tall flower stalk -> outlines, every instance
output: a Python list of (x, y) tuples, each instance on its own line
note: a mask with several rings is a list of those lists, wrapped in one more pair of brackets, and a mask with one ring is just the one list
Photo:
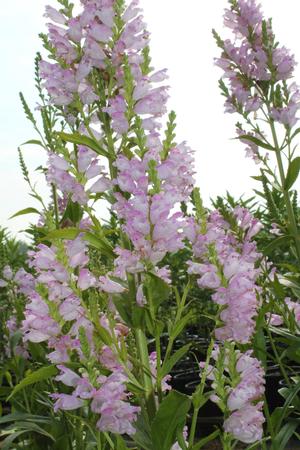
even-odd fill
[[(14, 440), (23, 447), (52, 449), (54, 443), (68, 449), (126, 450), (133, 446), (141, 450), (197, 450), (216, 437), (225, 450), (232, 450), (241, 442), (255, 446), (271, 437), (275, 448), (295, 432), (294, 422), (286, 423), (299, 388), (297, 378), (289, 376), (284, 360), (285, 356), (300, 358), (294, 346), (299, 340), (299, 304), (286, 295), (300, 292), (296, 277), (283, 287), (278, 269), (266, 258), (267, 250), (261, 243), (279, 233), (274, 246), (293, 241), (296, 256), (300, 260), (296, 196), (290, 191), (299, 173), (300, 163), (292, 144), (299, 130), (295, 128), (300, 96), (297, 86), (288, 84), (295, 65), (294, 57), (276, 42), (270, 21), (264, 20), (260, 7), (252, 0), (230, 0), (224, 16), (226, 25), (234, 34), (234, 41), (222, 39), (213, 32), (223, 55), (215, 61), (225, 72), (220, 84), (227, 112), (240, 114), (244, 123), (237, 123), (238, 140), (247, 145), (246, 152), (262, 168), (260, 176), (273, 223), (267, 223), (265, 214), (247, 207), (248, 202), (237, 203), (228, 195), (228, 206), (219, 197), (217, 210), (204, 208), (195, 180), (194, 157), (186, 142), (176, 143), (176, 114), (167, 110), (168, 91), (166, 69), (155, 71), (151, 64), (148, 32), (137, 0), (79, 0), (75, 6), (67, 0), (58, 0), (58, 8), (46, 6), (48, 34), (41, 34), (45, 52), (35, 60), (35, 78), (40, 100), (36, 108), (41, 117), (42, 130), (21, 93), (23, 109), (39, 137), (26, 143), (43, 149), (47, 155), (46, 167), (42, 167), (51, 195), (49, 205), (40, 197), (30, 179), (21, 149), (19, 153), (23, 177), (39, 207), (22, 210), (16, 214), (39, 213), (38, 223), (28, 229), (32, 236), (32, 245), (27, 254), (26, 270), (2, 264), (0, 288), (11, 304), (11, 315), (5, 325), (4, 345), (7, 358), (1, 371), (6, 379), (12, 413), (0, 421), (16, 420), (14, 426), (5, 428), (3, 445), (6, 449)], [(282, 417), (269, 411), (265, 396), (265, 383), (269, 359), (279, 363), (286, 385), (281, 391), (285, 397)], [(212, 310), (203, 314), (209, 322), (209, 343), (202, 361), (181, 338), (191, 323), (197, 323), (201, 333), (202, 317), (195, 318), (198, 305), (206, 302)], [(215, 403), (223, 415), (223, 425), (202, 440), (196, 441), (202, 432), (198, 419), (208, 401)], [(187, 363), (195, 368), (197, 382), (192, 396), (173, 390), (172, 371)], [(271, 184), (286, 207), (284, 221), (270, 190)], [(272, 170), (268, 157), (261, 149), (274, 153), (279, 173)], [(287, 348), (276, 347), (276, 334), (282, 337)], [(291, 271), (298, 272), (293, 264), (285, 264)], [(266, 136), (270, 129), (273, 142)]]
[[(225, 104), (226, 112), (239, 114), (247, 128), (241, 123), (237, 123), (238, 139), (248, 144), (247, 155), (253, 158), (256, 162), (261, 164), (262, 177), (258, 179), (274, 185), (281, 193), (284, 199), (286, 214), (286, 223), (282, 224), (286, 230), (286, 241), (292, 240), (298, 264), (300, 260), (300, 240), (298, 226), (291, 198), (291, 189), (297, 177), (299, 170), (299, 159), (295, 156), (295, 149), (292, 144), (298, 133), (295, 127), (298, 121), (297, 114), (299, 107), (299, 89), (295, 82), (288, 84), (293, 75), (296, 63), (294, 57), (284, 46), (280, 46), (275, 37), (272, 26), (272, 21), (264, 19), (261, 6), (254, 1), (244, 0), (232, 0), (224, 15), (224, 25), (232, 31), (234, 41), (228, 39), (224, 40), (214, 31), (217, 44), (222, 50), (221, 57), (216, 59), (216, 64), (224, 70), (224, 75), (220, 81), (221, 92), (226, 98)], [(270, 167), (268, 160), (268, 154), (262, 154), (266, 150), (273, 152), (277, 163), (278, 175)], [(268, 130), (271, 134), (271, 140), (267, 135)], [(265, 123), (266, 127), (262, 127), (261, 123)], [(283, 164), (285, 158), (288, 164)]]

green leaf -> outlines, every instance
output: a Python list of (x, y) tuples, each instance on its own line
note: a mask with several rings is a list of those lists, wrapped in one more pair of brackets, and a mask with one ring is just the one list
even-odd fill
[(2, 450), (6, 450), (10, 449), (12, 444), (13, 444), (14, 440), (23, 434), (24, 434), (28, 431), (24, 430), (23, 430), (21, 431), (15, 432), (6, 437), (1, 443), (1, 448)]
[(103, 341), (103, 343), (109, 346), (112, 344), (112, 338), (108, 330), (107, 330), (103, 327), (100, 324), (98, 318), (95, 317), (94, 325), (95, 325), (97, 333), (102, 341)]
[(98, 249), (105, 255), (112, 258), (116, 258), (114, 253), (113, 248), (108, 240), (104, 237), (99, 237), (96, 235), (90, 232), (86, 232), (84, 235), (83, 239), (87, 241), (92, 246)]
[(186, 417), (191, 405), (191, 401), (187, 396), (175, 391), (171, 391), (164, 399), (160, 405), (155, 417), (151, 425), (151, 433), (153, 445), (153, 449), (166, 450), (170, 450), (176, 439), (177, 431), (181, 432), (185, 423)]
[(30, 207), (27, 208), (22, 210), (21, 210), (16, 213), (9, 218), (9, 219), (16, 218), (14, 217), (30, 214), (41, 214), (37, 209)]
[(40, 140), (36, 140), (32, 139), (33, 140), (29, 140), (21, 144), (21, 146), (26, 145), (32, 144), (33, 145), (38, 145), (44, 148), (44, 146)]
[[(288, 347), (286, 351), (286, 355), (289, 359), (298, 363), (299, 365), (300, 363), (300, 348), (299, 344), (293, 344)], [(300, 409), (300, 405), (299, 403), (299, 407)]]
[(299, 425), (299, 421), (290, 421), (284, 425), (276, 436), (273, 442), (272, 443), (272, 447), (276, 448), (276, 450), (282, 450), (286, 449), (286, 445), (287, 445), (290, 439)]
[(260, 441), (253, 444), (251, 444), (244, 450), (253, 450), (258, 448), (258, 445), (259, 447), (260, 445), (259, 450), (261, 449), (261, 445), (264, 441), (264, 443), (270, 440), (271, 438), (268, 436), (264, 438)]
[(287, 235), (283, 235), (285, 236), (280, 236), (275, 239), (269, 244), (265, 247), (264, 252), (265, 255), (268, 255), (274, 251), (277, 247), (282, 247), (280, 246), (286, 245), (291, 241), (292, 237), (293, 236)]
[(186, 326), (191, 320), (194, 316), (195, 315), (194, 311), (190, 311), (184, 316), (175, 324), (174, 328), (172, 328), (171, 332), (171, 336), (173, 340), (181, 333)]
[(13, 397), (16, 393), (22, 390), (26, 387), (35, 383), (46, 380), (54, 376), (58, 373), (56, 366), (52, 365), (44, 367), (43, 367), (32, 373), (31, 373), (24, 378), (21, 382), (16, 385), (7, 400), (8, 400)]
[(267, 351), (266, 340), (263, 329), (259, 328), (255, 334), (254, 339), (253, 345), (255, 353), (258, 359), (262, 362), (264, 367), (266, 368), (267, 364)]
[(83, 210), (81, 206), (76, 202), (74, 202), (69, 199), (67, 206), (64, 212), (64, 214), (61, 220), (62, 225), (63, 224), (67, 222), (65, 221), (70, 221), (75, 225), (79, 223), (82, 218), (83, 214)]
[(296, 137), (296, 135), (300, 133), (300, 128), (297, 128), (291, 136), (290, 139), (290, 141)]
[(52, 435), (35, 423), (33, 422), (27, 422), (19, 421), (21, 422), (17, 422), (10, 427), (17, 430), (23, 430), (29, 432), (37, 432), (37, 433), (47, 437), (52, 440), (54, 441), (54, 439)]
[(263, 148), (268, 150), (275, 151), (274, 147), (273, 147), (270, 145), (265, 143), (259, 139), (253, 136), (249, 135), (245, 134), (247, 135), (241, 135), (234, 139), (237, 139), (249, 141)]
[(153, 305), (157, 308), (161, 303), (167, 299), (168, 299), (170, 292), (170, 288), (168, 284), (159, 277), (155, 275), (152, 273), (148, 273), (147, 276), (147, 280), (145, 284), (147, 288), (149, 300), (149, 303), (153, 301)]
[(55, 441), (54, 437), (49, 433), (42, 428), (37, 425), (37, 424), (29, 422), (17, 422), (12, 426), (11, 433), (10, 432), (10, 430), (6, 430), (2, 433), (10, 433), (6, 438), (1, 443), (1, 448), (2, 450), (6, 450), (10, 449), (15, 439), (22, 435), (26, 433), (30, 433), (35, 432), (41, 435), (45, 436), (53, 441)]
[(39, 423), (48, 423), (51, 421), (50, 417), (29, 414), (27, 413), (16, 412), (11, 414), (10, 414), (0, 417), (0, 424), (3, 424), (11, 422), (24, 421)]
[(58, 134), (62, 140), (67, 142), (74, 143), (74, 144), (86, 146), (93, 150), (98, 154), (104, 156), (108, 158), (109, 157), (109, 153), (100, 146), (97, 142), (97, 141), (89, 137), (75, 133), (73, 134), (69, 134), (62, 132), (58, 133)]
[(205, 437), (201, 439), (193, 446), (191, 450), (198, 450), (202, 448), (205, 445), (211, 441), (219, 436), (220, 432), (220, 430), (216, 430), (208, 436)]
[(152, 445), (151, 438), (151, 431), (147, 416), (142, 411), (137, 420), (135, 423), (136, 432), (134, 436), (133, 435), (134, 442), (138, 444), (143, 450), (155, 450)]
[(192, 344), (187, 344), (176, 351), (167, 361), (165, 360), (162, 366), (161, 370), (161, 374), (162, 378), (168, 374), (169, 374), (172, 369), (177, 362), (186, 354), (189, 349), (191, 345)]
[(53, 241), (51, 240), (60, 239), (74, 240), (82, 230), (77, 229), (79, 228), (72, 227), (68, 228), (63, 228), (54, 230), (47, 234), (43, 239), (44, 240)]
[(282, 409), (282, 413), (277, 423), (276, 424), (276, 431), (280, 430), (282, 422), (287, 415), (290, 405), (292, 405), (295, 398), (298, 394), (300, 390), (300, 381), (291, 388), (289, 388), (289, 393), (284, 404)]
[(277, 327), (269, 326), (270, 331), (273, 333), (281, 336), (288, 339), (290, 341), (292, 341), (298, 343), (300, 346), (300, 337), (294, 334), (289, 332), (287, 329)]
[(295, 157), (291, 162), (288, 168), (288, 169), (284, 185), (284, 190), (288, 191), (293, 185), (297, 179), (299, 174), (300, 168), (300, 157)]

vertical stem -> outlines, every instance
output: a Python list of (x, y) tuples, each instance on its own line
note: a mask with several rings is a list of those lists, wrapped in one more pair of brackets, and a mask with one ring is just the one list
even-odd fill
[(289, 378), (283, 365), (282, 364), (281, 359), (279, 355), (275, 344), (273, 339), (272, 334), (268, 328), (267, 327), (267, 332), (270, 340), (271, 346), (275, 356), (276, 360), (278, 363), (282, 374), (288, 386), (292, 386), (291, 385)]
[(97, 434), (97, 450), (102, 450), (101, 435), (101, 434), (99, 431)]
[(52, 184), (52, 191), (54, 206), (55, 223), (57, 230), (59, 227), (59, 218), (58, 201), (56, 188), (54, 184)]
[(197, 421), (200, 407), (194, 407), (193, 415), (192, 420), (191, 426), (189, 434), (189, 448), (192, 448), (194, 441), (196, 430)]
[(296, 247), (296, 251), (299, 263), (300, 263), (300, 236), (298, 232), (298, 229), (291, 201), (288, 190), (286, 190), (284, 186), (285, 184), (285, 176), (283, 164), (281, 156), (281, 151), (279, 145), (273, 120), (271, 120), (270, 123), (271, 130), (274, 142), (276, 157), (279, 171), (282, 190), (284, 197), (289, 223), (290, 232), (294, 238)]
[(223, 450), (232, 450), (232, 440), (231, 436), (227, 433), (224, 433), (223, 446)]
[(194, 443), (195, 434), (196, 430), (197, 420), (200, 408), (201, 400), (204, 391), (207, 374), (208, 367), (212, 352), (214, 345), (214, 339), (212, 338), (209, 346), (207, 352), (206, 360), (202, 375), (201, 380), (193, 397), (194, 397), (193, 404), (194, 402), (194, 408), (191, 427), (190, 431), (189, 442), (189, 449), (193, 447)]
[(155, 338), (156, 348), (156, 357), (157, 377), (157, 381), (156, 379), (158, 398), (159, 402), (163, 401), (162, 400), (162, 390), (161, 367), (161, 352), (160, 337), (158, 334)]
[[(268, 404), (266, 398), (264, 398), (264, 411), (267, 422), (267, 429), (271, 438), (271, 441), (274, 442), (275, 436), (274, 428), (273, 425), (269, 409)], [(266, 448), (266, 445), (264, 441), (264, 448)], [(271, 447), (272, 449), (272, 446)]]
[(145, 394), (146, 405), (148, 413), (150, 420), (154, 418), (156, 411), (155, 397), (153, 387), (149, 358), (148, 352), (148, 348), (147, 339), (144, 333), (141, 329), (137, 329), (135, 333), (137, 347), (142, 367), (143, 373), (143, 382), (146, 393)]

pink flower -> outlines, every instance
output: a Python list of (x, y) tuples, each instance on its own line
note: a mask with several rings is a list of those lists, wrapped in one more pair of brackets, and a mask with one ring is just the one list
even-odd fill
[(70, 266), (74, 268), (79, 266), (80, 267), (84, 266), (88, 262), (89, 258), (86, 254), (87, 249), (87, 245), (82, 239), (79, 235), (77, 238), (71, 241), (67, 241), (65, 245), (66, 245), (66, 251), (67, 255), (69, 258), (69, 262)]
[(48, 17), (55, 22), (63, 25), (66, 23), (66, 19), (64, 15), (51, 6), (48, 5), (44, 8), (46, 9), (46, 13), (43, 15), (46, 17)]
[(81, 399), (73, 395), (63, 394), (50, 394), (50, 397), (56, 400), (55, 404), (54, 405), (54, 412), (56, 412), (61, 409), (62, 410), (72, 410), (77, 409), (83, 406), (85, 402)]
[(84, 311), (84, 310), (81, 305), (79, 298), (72, 294), (62, 303), (61, 304), (59, 308), (59, 312), (63, 319), (67, 321), (71, 321), (77, 319), (78, 319), (83, 315)]
[(101, 381), (103, 384), (94, 394), (91, 406), (92, 411), (101, 414), (101, 417), (97, 423), (97, 426), (100, 431), (108, 432), (107, 431), (118, 434), (125, 434), (133, 435), (136, 431), (133, 425), (137, 418), (137, 415), (141, 408), (131, 405), (127, 400), (127, 396), (125, 383), (128, 379), (120, 372), (117, 371), (108, 377), (102, 377)]
[(91, 272), (87, 269), (80, 269), (80, 270), (77, 283), (78, 288), (82, 290), (85, 290), (96, 285), (96, 279)]
[(263, 428), (262, 426), (265, 420), (263, 415), (261, 411), (262, 404), (260, 403), (255, 406), (250, 404), (245, 405), (243, 408), (231, 414), (229, 418), (225, 420), (224, 425), (225, 431), (232, 434), (234, 438), (242, 442), (250, 444), (261, 440), (263, 435)]
[(62, 365), (57, 365), (58, 368), (61, 372), (61, 374), (56, 376), (54, 380), (60, 381), (67, 386), (74, 387), (76, 386), (81, 378), (76, 373)]
[(93, 193), (102, 193), (108, 190), (112, 187), (112, 184), (110, 180), (106, 177), (102, 176), (90, 187), (89, 191)]
[(89, 32), (89, 35), (97, 41), (106, 42), (112, 37), (112, 29), (106, 25), (95, 22), (91, 24)]
[(99, 286), (103, 291), (111, 294), (120, 293), (121, 293), (125, 291), (125, 288), (118, 283), (111, 280), (107, 277), (103, 276), (100, 276), (99, 279)]

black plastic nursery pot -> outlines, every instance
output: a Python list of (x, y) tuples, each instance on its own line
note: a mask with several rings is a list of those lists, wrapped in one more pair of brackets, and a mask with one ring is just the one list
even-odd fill
[(265, 392), (266, 398), (270, 412), (271, 413), (278, 407), (282, 406), (284, 402), (282, 397), (278, 391), (280, 388), (280, 381), (282, 378), (282, 374), (280, 373), (280, 369), (278, 365), (272, 365), (267, 368), (266, 375), (266, 379)]

